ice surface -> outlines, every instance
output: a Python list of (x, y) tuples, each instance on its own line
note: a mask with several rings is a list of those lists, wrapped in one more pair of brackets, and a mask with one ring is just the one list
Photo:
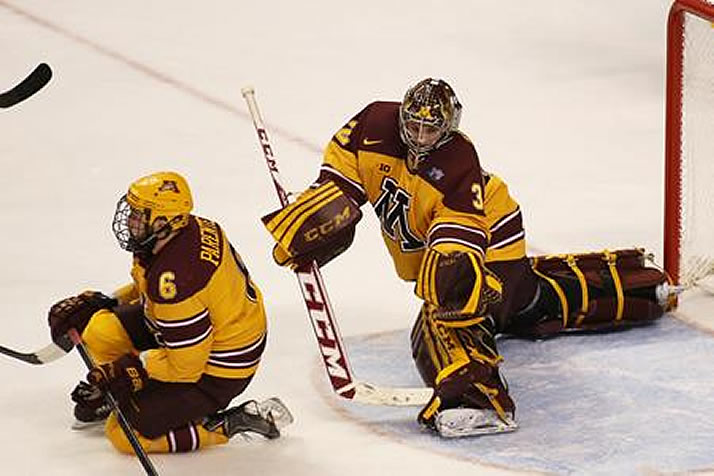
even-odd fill
[[(713, 467), (714, 461), (710, 448), (714, 435), (714, 424), (708, 416), (714, 413), (714, 347), (711, 336), (669, 316), (654, 325), (615, 333), (565, 336), (542, 341), (499, 339), (499, 351), (506, 358), (502, 368), (517, 406), (517, 419), (521, 427), (514, 433), (456, 440), (436, 440), (414, 422), (415, 409), (385, 409), (345, 403), (339, 405), (346, 414), (380, 432), (422, 448), (462, 459), (531, 471), (577, 474), (638, 474), (643, 470), (672, 472)], [(356, 374), (363, 379), (384, 384), (418, 386), (420, 381), (409, 360), (407, 331), (393, 331), (366, 337), (353, 337), (349, 342)], [(681, 444), (686, 434), (686, 445)]]

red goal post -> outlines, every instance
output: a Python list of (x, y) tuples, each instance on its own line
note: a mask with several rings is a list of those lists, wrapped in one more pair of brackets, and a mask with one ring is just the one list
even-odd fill
[(671, 7), (668, 22), (666, 87), (665, 176), (664, 267), (676, 282), (688, 287), (714, 272), (714, 0), (675, 0)]

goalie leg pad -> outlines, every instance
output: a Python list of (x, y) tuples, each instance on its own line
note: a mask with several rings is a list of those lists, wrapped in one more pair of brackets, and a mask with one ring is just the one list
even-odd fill
[(298, 270), (316, 260), (320, 267), (329, 262), (348, 248), (353, 240), (355, 228), (362, 215), (357, 205), (332, 181), (328, 181), (301, 194), (295, 202), (262, 218), (264, 224), (277, 243), (272, 253), (277, 264)]
[(551, 336), (563, 331), (602, 331), (618, 328), (624, 328), (651, 322), (659, 318), (675, 304), (670, 298), (658, 296), (658, 289), (669, 282), (669, 278), (662, 270), (646, 265), (647, 254), (641, 248), (594, 253), (545, 256), (531, 258), (532, 270), (541, 278), (538, 301), (526, 311), (514, 316), (508, 331), (520, 335), (537, 338)]
[[(497, 352), (493, 332), (493, 322), (488, 318), (481, 318), (480, 322), (468, 327), (449, 327), (434, 318), (433, 306), (424, 305), (411, 334), (413, 355), (418, 369), (426, 384), (436, 389), (434, 395), (418, 416), (419, 422), (431, 429), (439, 431), (436, 425), (440, 414), (449, 409), (469, 409), (482, 410), (486, 412), (471, 412), (469, 419), (474, 427), (467, 431), (475, 431), (488, 415), (496, 415), (501, 422), (507, 426), (512, 422), (515, 409), (515, 405), (509, 395), (506, 381), (501, 377), (498, 366), (502, 358)], [(451, 413), (448, 421), (453, 421), (456, 417)], [(454, 425), (444, 423), (445, 427)], [(482, 417), (476, 418), (477, 413)]]

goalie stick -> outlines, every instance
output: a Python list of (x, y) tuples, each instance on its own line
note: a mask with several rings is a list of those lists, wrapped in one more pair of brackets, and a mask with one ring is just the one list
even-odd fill
[[(417, 388), (402, 388), (382, 387), (355, 379), (348, 358), (319, 267), (314, 261), (308, 270), (296, 272), (302, 294), (317, 341), (324, 365), (334, 391), (340, 397), (362, 403), (378, 405), (409, 406), (425, 405), (433, 395), (433, 389), (425, 387)], [(273, 150), (255, 98), (255, 90), (251, 87), (244, 87), (241, 92), (247, 104), (273, 184), (283, 207), (290, 203), (290, 196), (284, 187)]]
[[(147, 475), (154, 476), (158, 476), (156, 469), (139, 441), (137, 436), (127, 419), (125, 417), (112, 393), (108, 391), (104, 393), (106, 400), (111, 406), (123, 431)], [(75, 329), (70, 329), (68, 333), (69, 337), (79, 353), (86, 366), (90, 371), (95, 368), (94, 362), (79, 334)]]
[(21, 102), (33, 95), (48, 83), (52, 77), (52, 69), (45, 63), (41, 63), (23, 80), (13, 88), (0, 94), (0, 108), (8, 108)]

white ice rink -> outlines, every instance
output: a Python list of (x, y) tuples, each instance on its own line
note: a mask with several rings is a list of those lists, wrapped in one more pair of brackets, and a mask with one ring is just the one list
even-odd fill
[[(151, 456), (161, 475), (438, 475), (508, 474), (547, 466), (514, 466), (479, 454), (479, 440), (473, 439), (466, 454), (444, 451), (441, 443), (380, 427), (345, 408), (331, 396), (294, 276), (272, 264), (268, 235), (258, 219), (278, 205), (239, 89), (254, 85), (283, 174), (292, 190), (302, 189), (316, 176), (322, 147), (346, 120), (374, 99), (399, 100), (407, 87), (425, 76), (443, 77), (452, 84), (464, 105), (462, 129), (475, 141), (484, 167), (504, 177), (522, 206), (531, 250), (541, 252), (644, 246), (661, 258), (662, 238), (665, 26), (669, 0), (405, 1), (181, 1), (0, 0), (0, 90), (6, 90), (43, 60), (51, 65), (56, 75), (44, 90), (21, 105), (0, 112), (0, 263), (0, 344), (24, 350), (35, 350), (50, 342), (45, 313), (53, 302), (87, 288), (109, 291), (129, 280), (130, 256), (118, 247), (110, 226), (115, 204), (131, 180), (156, 170), (173, 169), (185, 174), (192, 186), (198, 214), (221, 222), (264, 293), (270, 320), (270, 341), (261, 367), (245, 398), (282, 397), (297, 419), (278, 442), (237, 442), (194, 454)], [(0, 361), (0, 474), (17, 475), (114, 475), (143, 474), (135, 458), (117, 454), (101, 434), (73, 432), (69, 392), (86, 371), (75, 353), (47, 366), (34, 367), (5, 358)], [(353, 247), (323, 271), (342, 331), (358, 352), (361, 335), (401, 333), (412, 323), (419, 305), (410, 285), (399, 282), (380, 238), (376, 220), (367, 208)], [(709, 459), (684, 461), (673, 466), (640, 460), (611, 471), (647, 474), (714, 470), (714, 437), (699, 443), (709, 447)], [(712, 298), (691, 305), (687, 319), (696, 322), (712, 370)], [(603, 440), (602, 453), (615, 452), (620, 441), (636, 441), (641, 430), (634, 426)], [(589, 460), (576, 454), (562, 472), (589, 474)], [(685, 431), (671, 435), (675, 454), (693, 435)], [(556, 431), (565, 423), (552, 414), (553, 428), (544, 417), (541, 432)], [(538, 401), (517, 401), (520, 412), (537, 411)], [(410, 423), (412, 416), (399, 412), (387, 422)], [(603, 366), (618, 355), (603, 353)], [(713, 406), (714, 393), (701, 397)], [(647, 348), (656, 355), (656, 341)]]

